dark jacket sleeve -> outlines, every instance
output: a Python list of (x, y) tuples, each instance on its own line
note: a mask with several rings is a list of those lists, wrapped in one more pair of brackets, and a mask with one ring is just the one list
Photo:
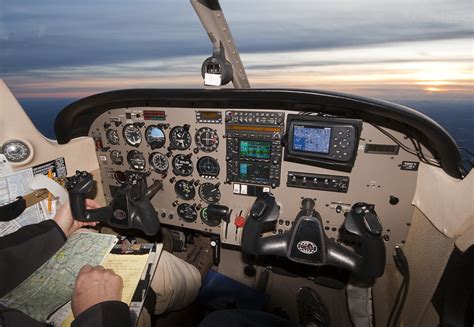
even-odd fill
[(53, 255), (57, 252), (66, 241), (66, 236), (54, 220), (47, 220), (40, 223), (26, 226), (11, 234), (0, 238), (0, 297), (6, 294), (17, 286), (35, 271)]
[(124, 302), (116, 301), (106, 301), (95, 305), (80, 314), (72, 323), (71, 327), (99, 326), (104, 327), (131, 327), (131, 318), (129, 308)]

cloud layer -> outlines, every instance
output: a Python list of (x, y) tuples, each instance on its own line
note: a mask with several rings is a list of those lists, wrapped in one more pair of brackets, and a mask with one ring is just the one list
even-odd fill
[[(411, 0), (305, 1), (248, 0), (234, 1), (221, 1), (253, 87), (289, 87), (330, 89), (395, 100), (406, 97), (416, 99), (429, 98), (442, 93), (445, 97), (472, 99), (473, 84), (472, 41), (472, 1)], [(203, 59), (210, 54), (210, 44), (189, 2), (170, 0), (136, 1), (114, 0), (68, 2), (57, 0), (31, 1), (15, 1), (3, 0), (0, 5), (0, 74), (19, 97), (79, 97), (111, 89), (141, 87), (202, 87), (199, 71)]]

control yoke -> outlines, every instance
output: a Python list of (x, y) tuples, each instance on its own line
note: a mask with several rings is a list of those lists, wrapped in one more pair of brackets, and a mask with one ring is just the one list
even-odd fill
[(113, 227), (124, 229), (130, 229), (134, 228), (142, 231), (147, 235), (156, 235), (159, 229), (159, 220), (156, 212), (151, 204), (150, 200), (162, 186), (161, 181), (155, 181), (147, 190), (144, 182), (140, 179), (136, 179), (130, 182), (125, 182), (115, 193), (111, 205), (95, 209), (86, 209), (86, 194), (90, 192), (95, 184), (91, 174), (86, 171), (77, 171), (75, 175), (67, 179), (66, 187), (69, 193), (71, 211), (74, 219), (83, 222), (93, 222), (95, 221), (104, 222)]
[(325, 233), (321, 217), (314, 208), (315, 202), (311, 199), (303, 199), (302, 204), (302, 209), (298, 214), (292, 227), (288, 233), (264, 237), (260, 234), (273, 230), (279, 216), (280, 208), (271, 194), (265, 193), (255, 200), (243, 230), (241, 245), (244, 253), (255, 255), (273, 255), (285, 257), (293, 261), (307, 265), (319, 266), (328, 265), (339, 267), (351, 271), (353, 275), (361, 279), (368, 279), (380, 277), (384, 273), (385, 259), (385, 245), (381, 237), (382, 227), (372, 205), (360, 202), (353, 205), (351, 211), (346, 215), (343, 227), (349, 233), (360, 237), (361, 246), (357, 253), (329, 239)]

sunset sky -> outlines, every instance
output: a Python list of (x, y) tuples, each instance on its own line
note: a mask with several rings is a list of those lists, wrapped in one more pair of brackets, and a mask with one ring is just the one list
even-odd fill
[[(220, 0), (238, 47), (252, 87), (288, 87), (330, 90), (380, 98), (409, 105), (419, 103), (457, 103), (473, 108), (473, 0), (334, 0), (330, 1)], [(19, 99), (76, 99), (103, 91), (126, 88), (203, 87), (200, 71), (202, 61), (212, 53), (211, 45), (188, 0), (155, 0), (151, 1), (99, 0), (72, 1), (0, 0), (0, 74)]]

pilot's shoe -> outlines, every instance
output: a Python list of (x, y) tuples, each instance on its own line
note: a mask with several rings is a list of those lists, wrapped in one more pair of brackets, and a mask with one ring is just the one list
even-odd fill
[(209, 270), (213, 264), (213, 250), (210, 244), (210, 238), (202, 237), (204, 236), (199, 236), (196, 240), (191, 251), (188, 254), (185, 261), (196, 267), (199, 271), (201, 275), (201, 280), (204, 280)]
[(330, 317), (327, 308), (319, 294), (314, 290), (308, 287), (303, 287), (298, 290), (297, 297), (297, 304), (299, 317), (299, 321), (303, 326), (320, 327), (330, 327)]

